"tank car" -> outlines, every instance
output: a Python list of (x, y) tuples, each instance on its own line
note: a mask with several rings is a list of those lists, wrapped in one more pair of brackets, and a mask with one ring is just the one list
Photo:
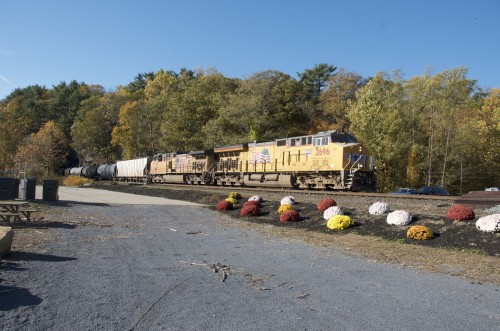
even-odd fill
[(77, 176), (81, 176), (81, 174), (83, 167), (75, 167), (70, 169), (70, 175)]
[(81, 176), (86, 178), (93, 179), (97, 177), (97, 166), (93, 165), (88, 165), (83, 167), (82, 166), (81, 175)]
[(102, 164), (104, 165), (100, 165), (97, 169), (97, 178), (104, 180), (111, 180), (115, 179), (116, 175), (116, 164)]

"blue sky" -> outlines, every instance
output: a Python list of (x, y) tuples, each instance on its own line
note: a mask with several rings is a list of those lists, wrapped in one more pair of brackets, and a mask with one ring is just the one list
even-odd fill
[(399, 68), (407, 78), (423, 74), (429, 66), (435, 73), (460, 66), (469, 68), (468, 78), (478, 80), (478, 85), (485, 88), (500, 87), (500, 0), (369, 1), (285, 0), (156, 0), (129, 1), (125, 0), (0, 0), (0, 98), (4, 98), (15, 88), (38, 84), (49, 88), (61, 82), (75, 80), (89, 84), (99, 84), (110, 90), (132, 81), (137, 74), (162, 69), (178, 71), (183, 67), (190, 69), (215, 68), (227, 77), (245, 78), (257, 72), (272, 69), (287, 73), (297, 78), (297, 73), (321, 63), (327, 63), (369, 77), (381, 71), (391, 72)]

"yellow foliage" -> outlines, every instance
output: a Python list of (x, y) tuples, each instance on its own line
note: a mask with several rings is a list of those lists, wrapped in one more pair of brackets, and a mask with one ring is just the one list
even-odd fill
[(93, 181), (89, 179), (77, 176), (68, 176), (63, 180), (63, 184), (64, 186), (68, 186), (77, 187), (82, 186), (85, 184), (92, 183)]

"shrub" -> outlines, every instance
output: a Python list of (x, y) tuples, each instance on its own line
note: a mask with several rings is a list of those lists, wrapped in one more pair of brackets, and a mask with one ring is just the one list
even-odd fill
[(216, 210), (221, 211), (225, 211), (234, 209), (233, 208), (233, 204), (230, 202), (225, 200), (221, 200), (216, 206)]
[(254, 216), (258, 216), (260, 213), (260, 209), (258, 206), (250, 204), (243, 207), (240, 212), (240, 215), (245, 217)]
[(387, 203), (383, 202), (374, 202), (369, 208), (369, 213), (373, 215), (383, 215), (389, 212), (390, 210), (389, 206)]
[(250, 205), (254, 205), (260, 208), (261, 207), (261, 203), (260, 202), (255, 200), (250, 200), (252, 201), (248, 201), (244, 203), (243, 207)]
[(295, 198), (291, 196), (288, 196), (281, 199), (281, 205), (287, 204), (291, 205), (295, 204)]
[(64, 179), (62, 184), (65, 186), (77, 187), (82, 186), (85, 184), (88, 184), (94, 182), (90, 179), (89, 179), (82, 177), (72, 175), (70, 176), (69, 176)]
[(470, 220), (474, 218), (474, 212), (472, 208), (466, 206), (460, 205), (454, 205), (447, 210), (446, 217), (453, 220), (459, 221)]
[(479, 218), (476, 222), (476, 228), (481, 231), (494, 233), (495, 232), (500, 232), (500, 214), (492, 214)]
[(327, 228), (331, 230), (342, 230), (346, 229), (350, 227), (354, 224), (352, 220), (349, 216), (341, 215), (336, 215), (334, 216), (328, 220), (327, 224)]
[(328, 220), (333, 217), (337, 215), (343, 215), (343, 212), (340, 207), (336, 206), (331, 206), (333, 207), (330, 207), (324, 211), (323, 216), (325, 220)]
[(253, 195), (255, 196), (251, 196), (248, 200), (249, 201), (255, 201), (262, 202), (263, 200), (263, 198), (262, 197), (258, 195)]
[(231, 192), (228, 196), (228, 198), (239, 199), (243, 198), (242, 197), (240, 193), (236, 192)]
[(411, 222), (412, 218), (410, 214), (406, 211), (402, 210), (397, 210), (392, 212), (387, 215), (387, 222), (388, 224), (399, 225), (407, 225)]
[(234, 205), (237, 203), (236, 199), (234, 198), (229, 197), (224, 200), (227, 201)]
[(426, 240), (434, 238), (434, 234), (433, 234), (432, 230), (425, 226), (418, 225), (414, 225), (409, 228), (407, 232), (407, 238), (409, 238), (417, 240)]
[(334, 199), (330, 198), (323, 198), (325, 199), (321, 199), (317, 204), (317, 209), (321, 211), (324, 211), (329, 208), (333, 206), (336, 206), (336, 202)]
[(288, 210), (292, 210), (294, 209), (292, 205), (290, 204), (284, 204), (280, 206), (277, 212), (278, 214), (282, 214), (284, 212)]
[(299, 221), (300, 219), (300, 214), (298, 211), (294, 210), (287, 210), (281, 214), (279, 218), (281, 222), (295, 221)]

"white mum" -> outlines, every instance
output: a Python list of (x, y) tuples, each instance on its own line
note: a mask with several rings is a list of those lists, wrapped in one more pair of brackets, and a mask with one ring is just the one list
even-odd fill
[(397, 210), (392, 212), (387, 215), (387, 222), (388, 224), (399, 225), (407, 225), (411, 222), (412, 218), (410, 214), (406, 211), (402, 210)]
[(479, 218), (476, 222), (476, 228), (481, 231), (488, 232), (500, 232), (500, 214), (493, 214), (491, 215), (486, 216)]
[(369, 213), (373, 215), (382, 215), (388, 213), (390, 210), (389, 206), (387, 203), (383, 202), (374, 202), (369, 208)]
[(288, 196), (281, 199), (281, 205), (288, 204), (292, 205), (295, 204), (295, 198), (292, 196)]
[(263, 198), (262, 197), (258, 195), (253, 195), (255, 196), (251, 196), (248, 200), (249, 201), (255, 201), (262, 202), (263, 200)]
[(328, 220), (334, 216), (339, 215), (343, 215), (343, 212), (341, 208), (337, 206), (333, 206), (328, 208), (324, 211), (323, 216), (325, 220)]

